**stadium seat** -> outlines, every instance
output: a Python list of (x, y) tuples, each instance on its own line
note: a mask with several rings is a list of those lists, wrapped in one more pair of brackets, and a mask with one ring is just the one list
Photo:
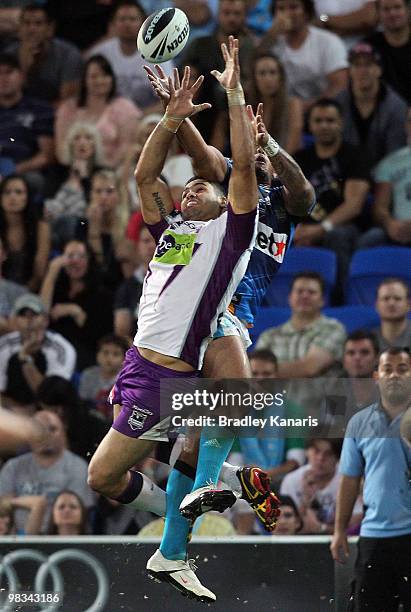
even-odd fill
[(307, 271), (313, 271), (319, 273), (324, 279), (326, 287), (325, 303), (329, 304), (330, 291), (335, 286), (337, 268), (336, 257), (335, 253), (331, 250), (319, 247), (296, 247), (289, 250), (286, 255), (284, 260), (267, 291), (264, 302), (264, 306), (274, 306), (287, 307), (289, 290), (292, 279), (297, 273)]
[(351, 263), (347, 285), (347, 304), (359, 304), (372, 306), (375, 304), (377, 288), (381, 281), (388, 277), (398, 277), (404, 280), (411, 286), (411, 248), (387, 246), (360, 250), (354, 253)]
[(291, 312), (289, 308), (281, 307), (263, 307), (258, 310), (258, 313), (254, 323), (254, 327), (249, 330), (251, 339), (254, 344), (258, 337), (265, 329), (278, 326), (282, 324), (290, 318)]
[(345, 326), (347, 333), (350, 333), (359, 329), (365, 329), (370, 330), (379, 326), (380, 322), (379, 316), (373, 307), (360, 305), (348, 305), (350, 306), (331, 307), (323, 309), (323, 314), (329, 317), (337, 319), (340, 322)]
[[(373, 307), (358, 305), (352, 306), (328, 307), (323, 310), (323, 314), (329, 317), (334, 318), (341, 322), (346, 329), (348, 334), (359, 329), (366, 329), (370, 330), (379, 326), (380, 322), (378, 314)], [(255, 322), (254, 327), (250, 329), (250, 337), (253, 343), (249, 350), (253, 350), (256, 342), (261, 333), (267, 329), (278, 326), (286, 322), (291, 317), (291, 312), (289, 308), (277, 307), (263, 307), (259, 309)]]

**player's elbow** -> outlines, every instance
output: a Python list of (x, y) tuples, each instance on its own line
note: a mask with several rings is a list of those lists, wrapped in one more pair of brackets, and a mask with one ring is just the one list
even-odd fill
[(309, 181), (305, 181), (304, 185), (295, 195), (295, 197), (290, 197), (286, 207), (289, 213), (296, 216), (301, 217), (307, 216), (315, 201), (315, 192), (313, 187)]
[(153, 177), (147, 166), (139, 161), (135, 169), (134, 173), (134, 177), (136, 181), (137, 185), (141, 185), (153, 182), (156, 177)]

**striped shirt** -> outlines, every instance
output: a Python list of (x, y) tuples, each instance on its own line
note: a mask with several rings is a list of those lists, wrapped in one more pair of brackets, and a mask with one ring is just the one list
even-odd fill
[[(74, 371), (76, 360), (76, 353), (74, 348), (69, 341), (59, 334), (54, 332), (46, 331), (43, 342), (40, 349), (44, 355), (46, 360), (46, 376), (50, 376), (57, 375), (69, 380)], [(21, 350), (22, 346), (21, 337), (19, 332), (12, 332), (4, 335), (0, 339), (0, 391), (4, 391), (7, 387), (7, 369), (10, 358)]]

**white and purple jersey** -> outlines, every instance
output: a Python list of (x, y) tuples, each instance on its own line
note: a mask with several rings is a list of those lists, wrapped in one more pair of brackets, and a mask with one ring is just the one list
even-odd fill
[(238, 285), (246, 270), (254, 243), (258, 216), (256, 209), (247, 214), (235, 214), (229, 203), (228, 210), (215, 219), (206, 222), (196, 221), (184, 221), (180, 214), (176, 213), (154, 225), (148, 225), (149, 229), (157, 243), (157, 248), (146, 275), (139, 307), (138, 330), (134, 340), (134, 346), (146, 348), (181, 359), (197, 369), (201, 368), (208, 341), (216, 331), (219, 317), (224, 314)]

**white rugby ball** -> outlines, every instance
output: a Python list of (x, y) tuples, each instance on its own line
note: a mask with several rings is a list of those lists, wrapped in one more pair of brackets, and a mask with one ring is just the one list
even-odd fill
[(143, 59), (151, 63), (162, 63), (175, 57), (179, 54), (186, 45), (189, 35), (189, 23), (186, 14), (181, 10), (177, 8), (165, 8), (150, 15), (144, 22), (139, 31), (137, 39), (137, 47)]

